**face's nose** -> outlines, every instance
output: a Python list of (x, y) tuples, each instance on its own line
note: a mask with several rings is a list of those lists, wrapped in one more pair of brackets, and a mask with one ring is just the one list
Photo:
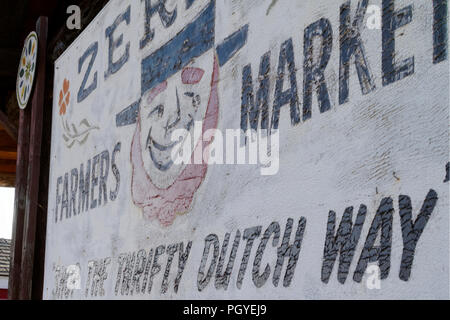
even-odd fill
[(165, 137), (167, 137), (168, 133), (175, 127), (176, 127), (181, 120), (181, 110), (180, 101), (178, 93), (178, 89), (176, 87), (175, 91), (176, 101), (176, 108), (173, 113), (168, 116), (166, 124), (164, 128), (165, 130)]

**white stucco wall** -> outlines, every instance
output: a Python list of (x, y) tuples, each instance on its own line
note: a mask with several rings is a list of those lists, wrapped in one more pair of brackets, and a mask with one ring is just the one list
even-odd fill
[[(398, 65), (407, 58), (414, 56), (414, 72), (389, 84), (382, 85), (382, 29), (370, 30), (366, 25), (368, 12), (360, 29), (365, 57), (374, 87), (368, 94), (362, 93), (353, 58), (350, 62), (348, 102), (339, 104), (340, 52), (339, 12), (345, 1), (325, 0), (298, 1), (268, 0), (216, 1), (213, 16), (208, 16), (214, 26), (212, 41), (206, 34), (186, 39), (185, 49), (211, 41), (202, 54), (186, 60), (169, 50), (164, 54), (175, 54), (175, 65), (168, 64), (159, 70), (156, 64), (145, 65), (147, 72), (169, 73), (165, 90), (149, 99), (149, 91), (142, 92), (141, 72), (145, 61), (178, 35), (204, 11), (210, 1), (196, 0), (188, 9), (185, 1), (167, 1), (166, 11), (177, 10), (177, 18), (165, 29), (157, 13), (150, 19), (155, 37), (141, 49), (145, 20), (144, 2), (112, 0), (55, 63), (53, 118), (44, 298), (49, 299), (414, 299), (449, 299), (449, 183), (444, 182), (449, 155), (449, 58), (433, 64), (433, 1), (414, 1), (411, 22), (395, 31), (395, 60)], [(284, 74), (283, 91), (290, 90), (293, 80), (297, 85), (299, 121), (293, 126), (289, 102), (281, 107), (279, 121), (279, 171), (275, 175), (261, 176), (260, 165), (210, 165), (205, 171), (197, 166), (186, 179), (184, 167), (172, 167), (166, 171), (158, 169), (146, 148), (147, 132), (152, 128), (153, 139), (164, 139), (163, 127), (148, 113), (161, 103), (169, 113), (182, 100), (181, 123), (187, 119), (185, 113), (191, 102), (181, 93), (195, 90), (202, 101), (195, 116), (200, 121), (210, 110), (219, 130), (240, 129), (244, 66), (251, 65), (254, 92), (256, 97), (261, 57), (270, 51), (268, 110), (272, 120), (281, 48), (292, 39), (294, 73), (280, 66), (280, 75)], [(304, 119), (305, 37), (307, 26), (325, 18), (331, 25), (332, 49), (324, 73), (331, 108), (321, 114), (315, 89), (312, 94), (311, 117)], [(336, 212), (336, 231), (346, 208), (353, 207), (353, 225), (361, 205), (368, 208), (344, 284), (338, 281), (339, 254), (328, 281), (322, 281), (327, 228), (330, 210)], [(369, 268), (359, 281), (354, 281), (357, 264), (377, 255), (363, 256), (366, 240), (382, 200), (392, 203), (392, 210), (383, 213), (383, 233), (388, 245), (381, 253), (380, 265), (383, 278), (378, 284), (377, 269)], [(406, 280), (399, 277), (404, 246), (400, 213), (408, 212), (398, 202), (411, 200), (413, 223), (425, 202), (423, 215), (428, 217), (414, 251), (409, 275)], [(225, 270), (236, 234), (239, 240), (226, 291), (215, 282), (220, 253), (227, 234), (229, 242), (221, 274)], [(256, 271), (262, 274), (266, 265), (271, 269), (267, 280), (254, 280), (252, 273), (263, 236), (270, 225), (279, 226), (278, 243), (272, 233)], [(89, 209), (78, 213), (81, 164), (85, 175), (89, 160), (91, 165)], [(113, 49), (112, 60), (119, 65), (129, 43), (128, 59), (114, 72), (108, 72), (110, 46), (105, 31), (117, 20), (113, 40), (123, 34), (122, 43)], [(281, 247), (288, 219), (292, 219), (291, 254), (298, 253), (285, 277), (289, 258), (277, 260), (277, 248)], [(248, 32), (240, 48), (226, 60), (223, 49), (228, 37), (248, 25)], [(184, 67), (203, 69), (203, 77), (194, 89), (179, 80)], [(217, 239), (219, 244), (210, 279), (203, 281), (213, 260), (213, 245), (201, 272), (206, 239)], [(126, 122), (116, 115), (140, 99), (140, 120)], [(322, 33), (313, 39), (313, 64), (319, 59)], [(250, 252), (244, 234), (257, 230)], [(105, 178), (107, 202), (99, 194), (102, 174)], [(409, 0), (395, 0), (395, 11), (413, 3)], [(353, 22), (358, 1), (352, 0), (350, 16)], [(86, 95), (78, 94), (95, 82), (97, 87)], [(163, 113), (163, 126), (176, 118)], [(83, 80), (92, 57), (93, 64), (83, 86)], [(191, 245), (187, 259), (179, 255)], [(369, 1), (381, 9), (381, 0)], [(102, 200), (94, 209), (91, 201)], [(374, 245), (381, 245), (379, 230), (377, 239)], [(94, 162), (98, 165), (92, 180)], [(200, 20), (206, 31), (207, 20)], [(80, 59), (89, 47), (86, 59)], [(178, 69), (176, 59), (184, 64)], [(126, 14), (130, 5), (128, 24)], [(415, 227), (423, 226), (423, 219)]]

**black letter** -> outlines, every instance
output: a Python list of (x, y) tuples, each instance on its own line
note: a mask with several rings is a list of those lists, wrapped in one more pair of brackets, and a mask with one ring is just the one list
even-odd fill
[(98, 205), (100, 206), (102, 202), (102, 194), (104, 201), (104, 205), (106, 205), (108, 200), (107, 195), (107, 187), (106, 185), (109, 172), (110, 159), (109, 158), (109, 153), (106, 149), (106, 151), (102, 152), (100, 158), (101, 156), (100, 165), (100, 173), (99, 190), (99, 194)]
[(268, 102), (269, 88), (270, 56), (270, 51), (261, 57), (259, 72), (259, 88), (256, 94), (256, 105), (254, 99), (253, 86), (251, 64), (248, 65), (243, 68), (242, 76), (242, 80), (241, 117), (241, 128), (245, 133), (248, 129), (248, 123), (250, 123), (250, 128), (254, 130), (258, 130), (258, 123), (260, 111), (261, 111), (261, 129), (268, 129)]
[(277, 246), (279, 241), (280, 235), (280, 225), (276, 222), (272, 222), (270, 226), (266, 230), (261, 241), (256, 254), (253, 266), (252, 274), (252, 278), (254, 283), (257, 288), (261, 288), (265, 284), (268, 279), (270, 275), (270, 266), (267, 264), (262, 275), (259, 274), (259, 271), (261, 264), (262, 257), (268, 241), (273, 233), (274, 235), (272, 242), (273, 247)]
[(422, 233), (429, 219), (438, 199), (437, 193), (431, 189), (424, 200), (421, 210), (414, 223), (412, 221), (412, 209), (410, 197), (403, 195), (399, 195), (399, 204), (402, 230), (403, 244), (403, 250), (399, 276), (401, 280), (408, 281), (410, 277), (416, 247)]
[(382, 4), (383, 8), (382, 21), (382, 60), (383, 86), (386, 86), (392, 83), (400, 80), (414, 73), (414, 57), (407, 58), (400, 64), (396, 66), (395, 59), (395, 31), (399, 28), (411, 22), (412, 20), (412, 5), (405, 7), (399, 11), (395, 11), (394, 4), (394, 0), (383, 0)]
[(283, 282), (284, 288), (289, 286), (294, 275), (295, 269), (301, 248), (301, 245), (306, 225), (306, 219), (303, 217), (301, 217), (298, 223), (298, 227), (296, 233), (294, 243), (291, 245), (289, 245), (290, 236), (292, 231), (293, 219), (288, 219), (284, 235), (281, 246), (277, 248), (277, 256), (278, 254), (277, 262), (273, 276), (273, 284), (277, 288), (282, 268), (285, 258), (289, 257), (288, 265), (287, 266), (285, 276)]
[(243, 239), (248, 241), (247, 242), (246, 247), (245, 247), (243, 255), (237, 280), (237, 286), (240, 290), (242, 286), (242, 285), (249, 258), (250, 258), (251, 250), (253, 245), (254, 239), (260, 235), (262, 227), (258, 225), (258, 227), (249, 228), (245, 230), (244, 231)]
[[(153, 40), (154, 34), (154, 30), (150, 27), (151, 17), (158, 11), (160, 18), (161, 22), (166, 29), (173, 24), (175, 20), (177, 15), (177, 11), (176, 7), (172, 12), (166, 11), (165, 4), (166, 0), (157, 0), (158, 2), (153, 6), (151, 6), (151, 0), (142, 0), (145, 1), (145, 34), (143, 38), (140, 42), (140, 48), (143, 49), (149, 42)], [(186, 3), (188, 9), (192, 4), (193, 0), (191, 0)]]
[(146, 257), (146, 251), (142, 249), (137, 254), (135, 266), (133, 273), (133, 277), (132, 281), (130, 294), (133, 295), (134, 291), (136, 291), (136, 295), (140, 293), (140, 282), (142, 275), (144, 272), (147, 260)]
[(162, 265), (158, 264), (158, 259), (160, 255), (164, 254), (165, 250), (165, 246), (161, 245), (156, 248), (153, 262), (148, 282), (148, 293), (151, 293), (153, 281), (154, 276), (161, 271), (161, 266)]
[(86, 176), (84, 176), (83, 164), (81, 164), (80, 169), (79, 181), (79, 185), (78, 214), (85, 211), (89, 210), (89, 193), (91, 164), (91, 160), (88, 160), (86, 170)]
[(116, 164), (116, 153), (120, 152), (121, 148), (121, 142), (118, 142), (115, 147), (112, 153), (112, 162), (111, 160), (112, 165), (111, 166), (113, 174), (116, 180), (116, 187), (114, 191), (110, 190), (110, 200), (113, 201), (117, 198), (118, 193), (120, 184), (120, 174), (118, 168)]
[(79, 103), (85, 99), (89, 94), (97, 88), (97, 72), (94, 73), (93, 81), (88, 88), (85, 88), (86, 84), (97, 54), (98, 48), (98, 42), (94, 42), (79, 59), (78, 68), (78, 73), (80, 73), (83, 64), (86, 58), (90, 55), (92, 55), (84, 77), (81, 85), (77, 95), (77, 102)]
[[(197, 282), (198, 286), (198, 290), (201, 291), (206, 288), (213, 274), (217, 261), (219, 254), (219, 240), (216, 234), (209, 234), (205, 239), (205, 246), (200, 266), (199, 268)], [(211, 245), (214, 245), (213, 257), (209, 268), (206, 276), (204, 276), (205, 272), (206, 264), (208, 258)]]
[(183, 243), (182, 241), (179, 245), (179, 251), (178, 270), (177, 275), (174, 282), (174, 292), (176, 293), (178, 292), (179, 284), (181, 280), (182, 275), (184, 271), (185, 266), (187, 262), (192, 245), (192, 241), (191, 241), (187, 244), (185, 252), (183, 249)]
[(152, 266), (153, 249), (150, 249), (148, 256), (147, 261), (145, 268), (143, 281), (142, 284), (141, 293), (144, 294), (147, 286), (148, 276), (150, 270), (151, 264)]
[[(55, 215), (55, 223), (57, 223), (58, 219), (59, 205), (61, 202), (61, 197), (59, 193), (60, 188), (59, 187), (61, 183), (62, 185), (62, 176), (61, 176), (57, 178), (56, 189), (56, 198)], [(61, 213), (61, 219), (59, 220), (62, 220), (62, 215)]]
[[(294, 53), (292, 39), (289, 39), (282, 44), (280, 52), (278, 70), (278, 74), (275, 91), (275, 98), (273, 107), (271, 129), (278, 129), (278, 126), (281, 107), (289, 103), (290, 105), (290, 110), (291, 124), (296, 126), (300, 121), (300, 112), (299, 107), (297, 85), (296, 70), (294, 58)], [(290, 90), (283, 91), (284, 75), (286, 63), (289, 72), (290, 86)]]
[(70, 187), (71, 193), (69, 205), (69, 212), (73, 213), (75, 217), (77, 213), (76, 206), (76, 196), (78, 189), (78, 170), (79, 169), (75, 168), (71, 170)]
[(130, 43), (129, 41), (126, 45), (124, 54), (115, 62), (113, 62), (113, 56), (114, 50), (118, 48), (122, 44), (123, 40), (123, 33), (116, 39), (114, 39), (114, 32), (118, 26), (121, 22), (125, 21), (127, 25), (130, 23), (130, 6), (128, 6), (127, 10), (116, 18), (113, 24), (106, 29), (105, 34), (107, 38), (109, 38), (108, 63), (108, 68), (105, 74), (105, 79), (109, 77), (110, 75), (115, 73), (127, 62), (129, 58), (129, 53)]
[(448, 52), (447, 54), (448, 47), (447, 43), (448, 41), (447, 36), (447, 32), (448, 17), (447, 19), (448, 12), (447, 5), (447, 0), (433, 0), (434, 15), (433, 30), (433, 63), (436, 64), (441, 62), (447, 59)]
[(349, 90), (349, 79), (350, 59), (354, 56), (355, 65), (362, 92), (365, 96), (376, 88), (372, 78), (365, 55), (365, 50), (360, 33), (360, 28), (364, 21), (364, 17), (367, 9), (368, 0), (364, 0), (359, 2), (355, 18), (351, 24), (350, 15), (350, 0), (341, 6), (340, 11), (340, 61), (339, 94), (339, 103), (342, 104), (348, 102)]
[[(367, 267), (367, 264), (373, 262), (378, 261), (381, 273), (380, 278), (385, 279), (388, 277), (390, 268), (390, 261), (392, 237), (393, 210), (393, 202), (391, 198), (384, 198), (381, 203), (370, 228), (367, 238), (354, 274), (353, 279), (356, 282), (360, 283)], [(381, 247), (373, 247), (380, 229), (381, 227)]]
[(340, 253), (338, 272), (338, 280), (341, 284), (345, 283), (354, 254), (354, 252), (358, 243), (364, 222), (367, 210), (366, 206), (361, 205), (354, 226), (352, 224), (352, 219), (353, 207), (349, 207), (345, 211), (336, 234), (335, 235), (336, 223), (336, 214), (334, 211), (330, 211), (328, 220), (326, 237), (325, 242), (321, 278), (322, 282), (327, 283), (329, 281), (338, 252)]
[(227, 250), (230, 234), (228, 233), (226, 234), (224, 242), (222, 248), (216, 272), (215, 284), (215, 288), (218, 289), (222, 288), (225, 290), (227, 290), (236, 255), (238, 248), (240, 242), (241, 234), (239, 230), (237, 230), (227, 266), (223, 274), (221, 274)]
[(98, 184), (98, 179), (96, 167), (98, 166), (100, 158), (100, 155), (96, 155), (93, 159), (92, 169), (91, 180), (91, 204), (90, 208), (94, 210), (97, 206), (97, 199), (94, 199), (94, 189)]
[(133, 272), (135, 263), (135, 259), (136, 255), (133, 251), (133, 253), (127, 254), (123, 257), (124, 263), (123, 276), (121, 292), (121, 295), (129, 295), (129, 292), (133, 284), (132, 281)]
[(171, 265), (175, 254), (178, 249), (178, 244), (168, 245), (166, 252), (167, 252), (168, 256), (166, 267), (161, 287), (161, 294), (165, 294), (167, 292), (168, 286), (168, 279), (170, 272)]
[(70, 218), (71, 217), (71, 213), (69, 210), (69, 200), (68, 181), (68, 173), (65, 173), (63, 183), (63, 187), (61, 211), (61, 221), (62, 219), (62, 214), (65, 209), (66, 212), (66, 219)]
[[(323, 18), (312, 24), (305, 29), (304, 38), (304, 91), (303, 95), (304, 99), (303, 106), (303, 120), (311, 119), (312, 90), (315, 85), (318, 98), (319, 109), (321, 113), (328, 111), (331, 107), (326, 83), (325, 81), (324, 72), (329, 61), (332, 49), (332, 28), (329, 20)], [(321, 53), (317, 64), (313, 63), (314, 59), (313, 54), (313, 39), (316, 37), (322, 37)]]

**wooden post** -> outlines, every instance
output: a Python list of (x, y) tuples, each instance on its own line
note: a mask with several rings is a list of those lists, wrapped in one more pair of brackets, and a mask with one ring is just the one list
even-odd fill
[(8, 299), (18, 299), (19, 295), (21, 274), (22, 243), (23, 235), (23, 218), (25, 214), (26, 195), (28, 167), (30, 122), (31, 116), (31, 108), (29, 107), (21, 111), (20, 109), (17, 151), (16, 170), (15, 195), (13, 225), (11, 247), (10, 274), (8, 288)]
[(51, 141), (52, 131), (53, 101), (51, 92), (53, 91), (53, 77), (54, 75), (53, 64), (47, 62), (45, 97), (44, 101), (42, 129), (42, 138), (40, 164), (39, 190), (38, 195), (38, 200), (37, 217), (36, 221), (35, 256), (33, 270), (33, 279), (32, 300), (36, 299), (41, 300), (43, 295), (44, 287), (44, 280), (45, 258), (47, 222), (48, 201), (49, 181), (50, 163)]
[(40, 169), (40, 159), (42, 136), (43, 110), (45, 87), (46, 53), (48, 22), (47, 17), (39, 17), (36, 27), (39, 43), (37, 70), (31, 109), (29, 156), (26, 199), (25, 214), (23, 224), (22, 259), (21, 264), (21, 277), (19, 299), (32, 299), (34, 258), (36, 234), (36, 225), (38, 204), (38, 200)]

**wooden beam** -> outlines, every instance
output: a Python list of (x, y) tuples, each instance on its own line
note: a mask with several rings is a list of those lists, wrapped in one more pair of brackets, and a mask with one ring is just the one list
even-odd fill
[(18, 138), (18, 131), (15, 125), (11, 123), (6, 115), (0, 109), (0, 124), (5, 130), (12, 139), (17, 142)]
[[(5, 151), (0, 149), (0, 160), (16, 160), (17, 158), (17, 151)], [(14, 164), (15, 166), (15, 161)]]
[(0, 152), (10, 152), (17, 153), (17, 144), (13, 144), (15, 145), (6, 145), (0, 146)]
[(19, 298), (28, 300), (32, 298), (34, 258), (36, 241), (36, 229), (38, 206), (39, 178), (40, 178), (40, 162), (42, 135), (43, 109), (45, 87), (46, 55), (48, 21), (47, 17), (39, 17), (36, 27), (39, 43), (37, 71), (36, 76), (36, 80), (31, 107), (30, 143), (29, 154), (28, 182), (27, 187), (22, 249), (21, 281)]
[(15, 174), (9, 173), (11, 174), (5, 173), (0, 173), (0, 187), (14, 187), (15, 183)]
[(16, 161), (14, 160), (8, 160), (0, 159), (0, 173), (15, 173), (16, 171)]
[(0, 131), (0, 149), (4, 150), (7, 149), (11, 149), (16, 148), (16, 142), (5, 132), (7, 131)]

